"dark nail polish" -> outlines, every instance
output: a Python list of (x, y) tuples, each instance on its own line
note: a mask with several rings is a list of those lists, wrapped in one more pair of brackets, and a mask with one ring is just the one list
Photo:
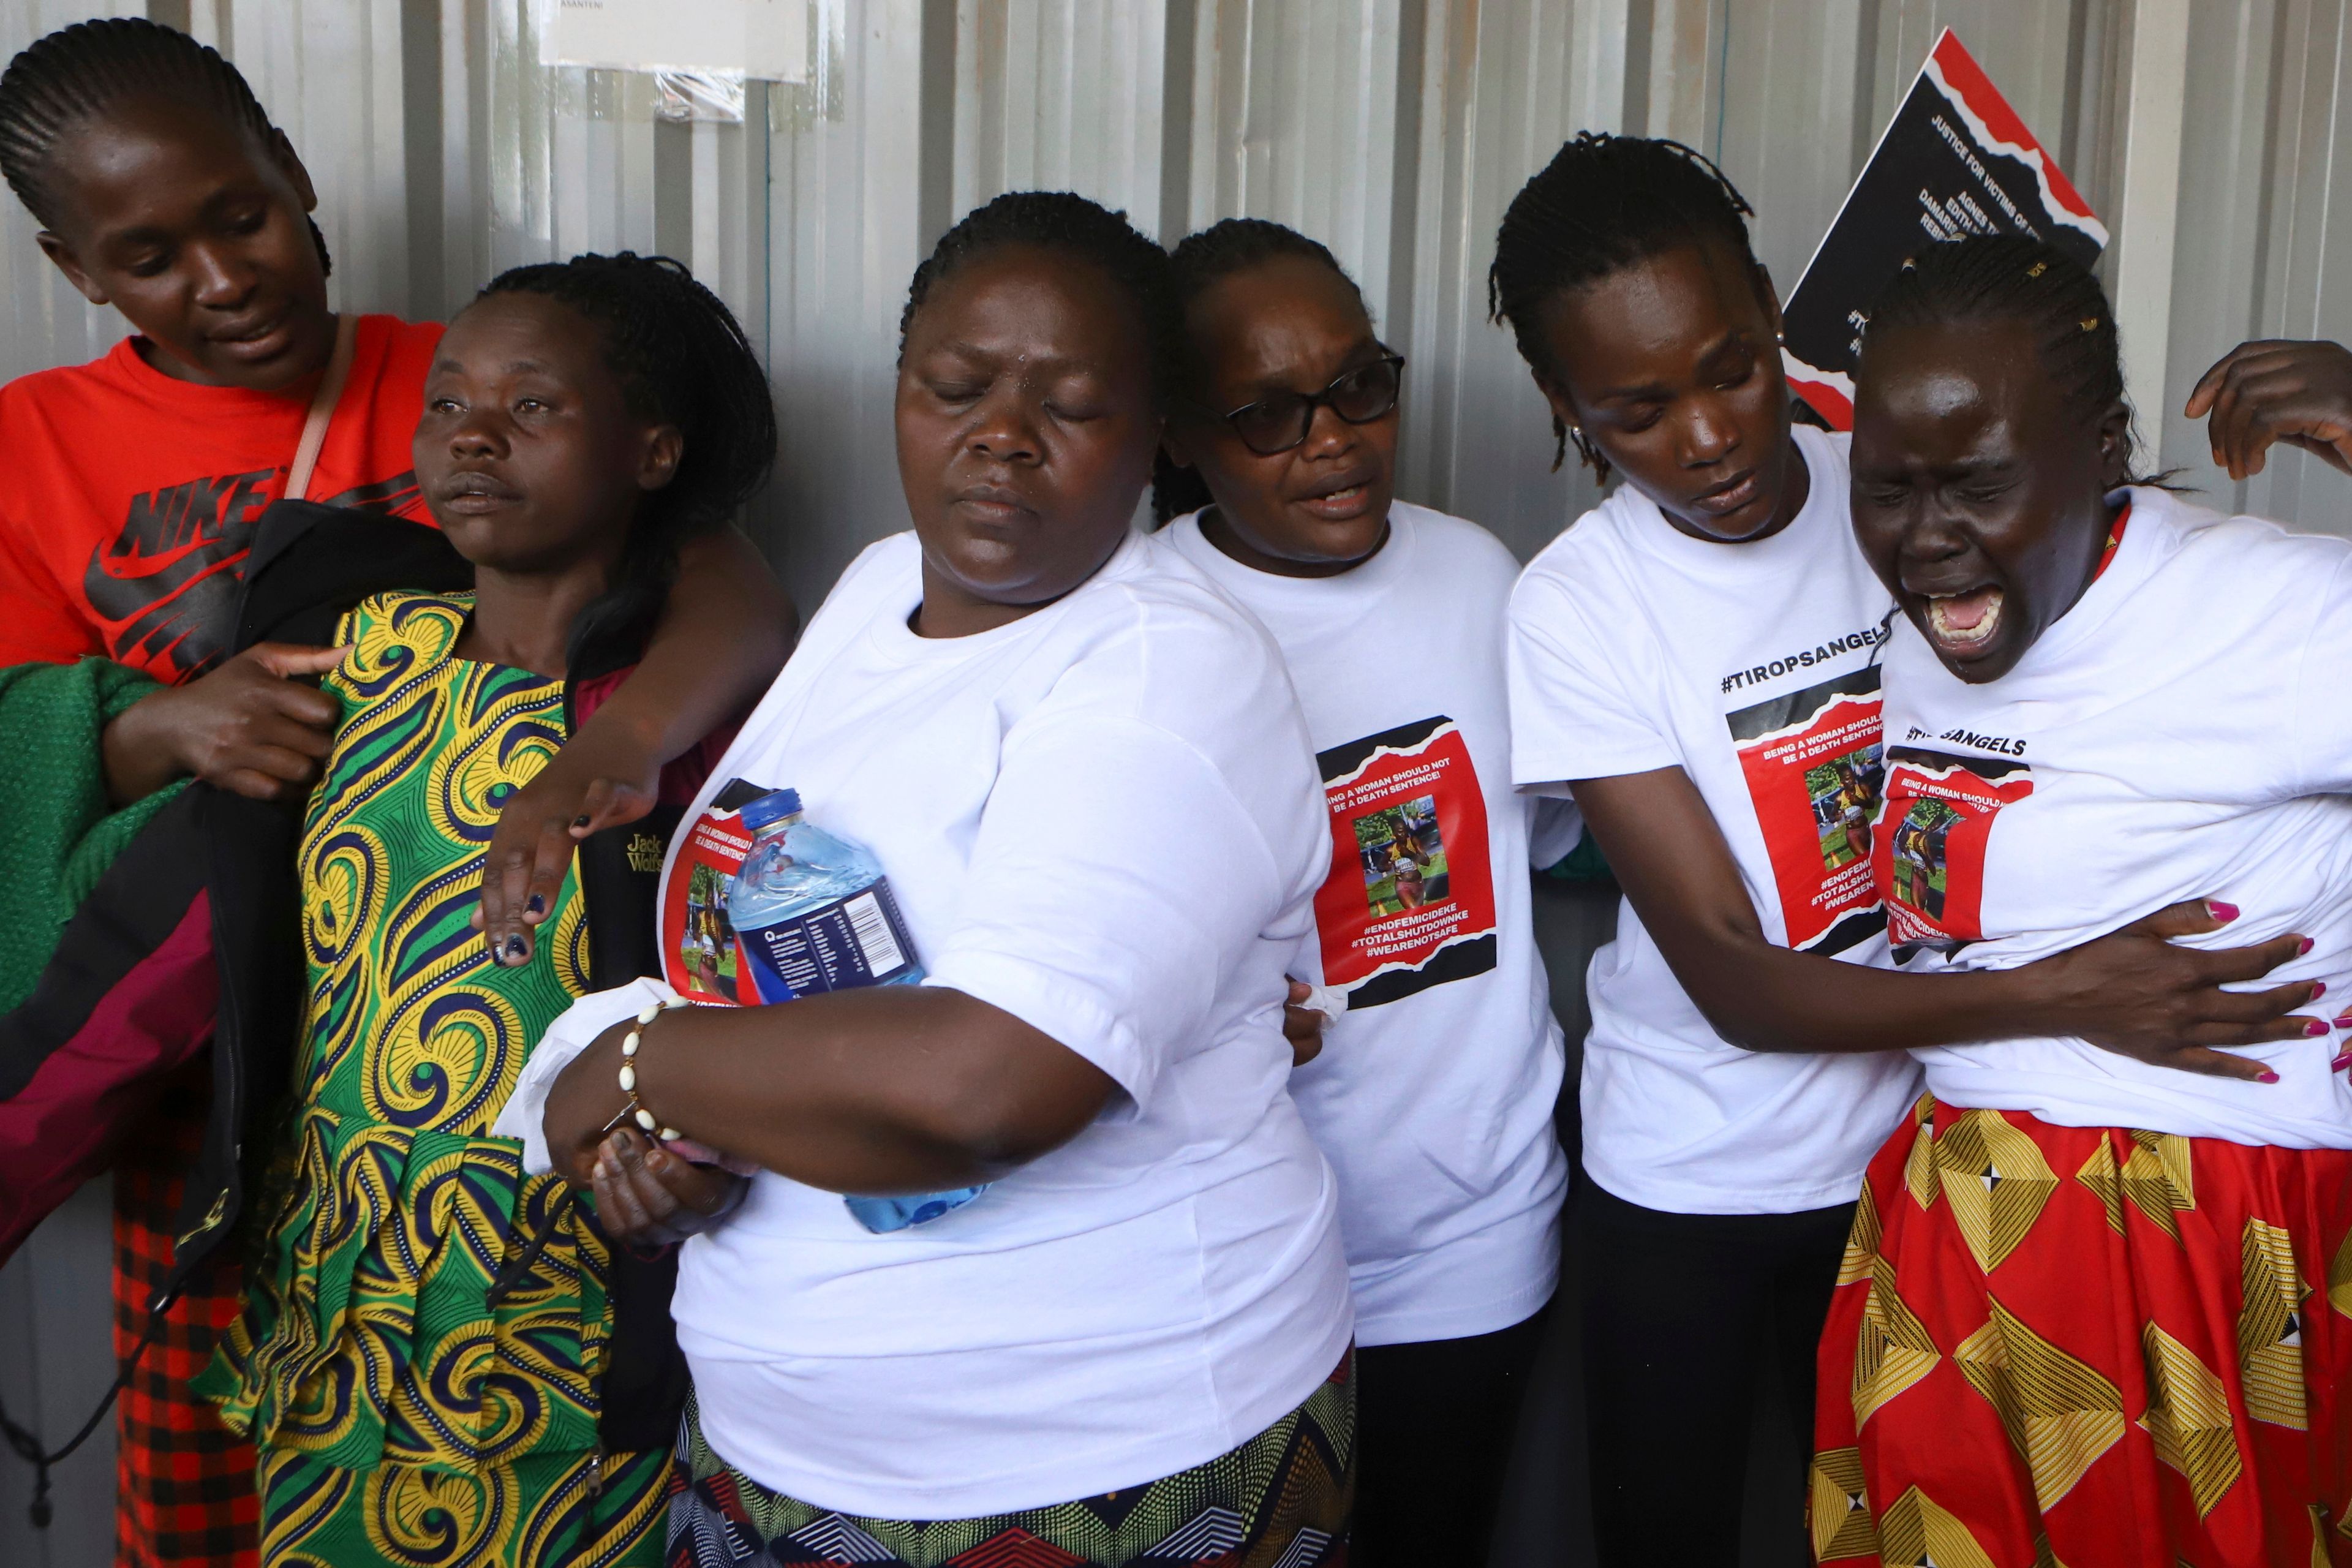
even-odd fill
[(2274, 1071), (2265, 1070), (2257, 1080), (2262, 1083), (2274, 1085), (2280, 1081), (2280, 1076)]
[(2330, 1026), (2326, 1022), (2313, 1018), (2305, 1023), (2303, 1032), (2306, 1037), (2321, 1037), (2330, 1033)]
[(533, 914), (543, 914), (547, 909), (544, 895), (535, 892), (530, 895), (526, 905), (527, 912)]
[(528, 961), (529, 948), (524, 939), (519, 935), (508, 937), (502, 953), (502, 962), (509, 965), (517, 965)]

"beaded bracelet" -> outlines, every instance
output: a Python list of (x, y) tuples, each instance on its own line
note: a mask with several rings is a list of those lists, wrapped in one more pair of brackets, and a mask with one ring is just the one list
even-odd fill
[(622, 1062), (618, 1073), (618, 1085), (627, 1101), (604, 1128), (606, 1132), (632, 1117), (640, 1128), (667, 1143), (683, 1136), (677, 1129), (662, 1126), (651, 1111), (641, 1104), (636, 1087), (635, 1059), (646, 1028), (665, 1012), (687, 1006), (690, 1004), (681, 996), (648, 1005), (639, 1015), (622, 1044)]

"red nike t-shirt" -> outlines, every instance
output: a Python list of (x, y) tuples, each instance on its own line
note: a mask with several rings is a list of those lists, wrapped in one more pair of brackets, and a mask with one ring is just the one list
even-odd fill
[[(157, 372), (128, 337), (97, 362), (25, 375), (0, 389), (0, 665), (106, 657), (175, 684), (212, 668), (227, 649), (240, 571), (261, 512), (282, 495), (305, 421), (310, 396), (189, 384)], [(317, 462), (309, 494), (328, 504), (373, 509), (430, 522), (414, 473), (411, 451), (425, 377), (443, 327), (370, 314), (357, 327), (352, 364)]]

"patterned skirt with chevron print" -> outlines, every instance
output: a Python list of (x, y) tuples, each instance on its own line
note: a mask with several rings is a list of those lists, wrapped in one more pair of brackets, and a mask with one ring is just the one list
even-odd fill
[(1249, 1441), (1216, 1459), (1139, 1487), (1070, 1502), (987, 1518), (923, 1521), (844, 1515), (769, 1489), (728, 1466), (706, 1443), (691, 1402), (682, 1431), (669, 1522), (669, 1568), (783, 1568), (787, 1565), (855, 1564), (870, 1568), (1345, 1568), (1355, 1474), (1355, 1353), (1350, 1348), (1328, 1378), (1301, 1405)]
[(2022, 1112), (1957, 1109), (1927, 1097), (1870, 1167), (1822, 1342), (1809, 1508), (1819, 1561), (1968, 1568), (2218, 1568), (2352, 1566), (2352, 1152), (2291, 1150), (2120, 1129), (2057, 1127)]

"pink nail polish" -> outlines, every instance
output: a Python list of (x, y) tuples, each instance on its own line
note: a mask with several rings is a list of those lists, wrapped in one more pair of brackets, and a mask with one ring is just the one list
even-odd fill
[(2264, 1084), (2277, 1084), (2280, 1080), (2280, 1076), (2274, 1071), (2265, 1070), (2256, 1080)]
[(2330, 1026), (2326, 1022), (2313, 1018), (2305, 1023), (2303, 1032), (2306, 1037), (2321, 1037), (2330, 1033)]
[(2352, 1066), (2352, 1050), (2336, 1056), (2331, 1062), (2331, 1071), (2341, 1071)]
[(2314, 940), (2305, 936), (2299, 938), (2298, 955), (2306, 954), (2312, 951), (2315, 945)]
[(2226, 923), (2238, 918), (2241, 911), (2237, 906), (2221, 900), (2209, 900), (2207, 905), (2210, 913), (2216, 921)]
[(2314, 982), (2311, 999), (2315, 1001), (2325, 995), (2327, 989), (2326, 982)]

